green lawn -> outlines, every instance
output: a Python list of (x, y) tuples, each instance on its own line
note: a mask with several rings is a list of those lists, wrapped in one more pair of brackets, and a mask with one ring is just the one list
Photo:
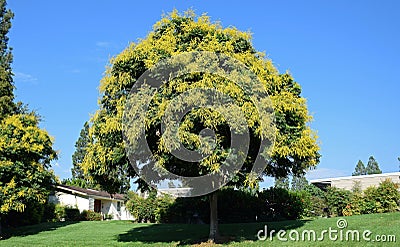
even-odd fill
[[(101, 222), (71, 222), (49, 223), (15, 229), (10, 233), (12, 237), (0, 241), (0, 246), (127, 246), (189, 246), (196, 243), (200, 246), (210, 246), (209, 244), (199, 243), (206, 240), (208, 232), (208, 225), (156, 224), (137, 224), (126, 221), (103, 221)], [(326, 233), (324, 241), (294, 241), (282, 242), (273, 234), (273, 240), (257, 241), (257, 232), (267, 225), (268, 229), (277, 231), (283, 229), (288, 230), (284, 237), (289, 238), (290, 230), (295, 238), (294, 230), (298, 231), (300, 240), (304, 230), (312, 230), (316, 232), (318, 238), (323, 230), (329, 230), (329, 226), (334, 230), (338, 229), (336, 224), (339, 218), (322, 218), (306, 221), (306, 220), (260, 223), (248, 224), (228, 224), (220, 225), (221, 234), (225, 236), (225, 245), (234, 246), (357, 246), (397, 246), (400, 241), (400, 213), (390, 213), (386, 214), (380, 214), (344, 217), (347, 221), (347, 227), (343, 229), (343, 240), (330, 241)], [(369, 236), (373, 241), (376, 235), (394, 235), (398, 238), (397, 243), (389, 243), (367, 242), (361, 238), (361, 242), (344, 240), (346, 230), (358, 230), (361, 234), (367, 230), (372, 232)]]

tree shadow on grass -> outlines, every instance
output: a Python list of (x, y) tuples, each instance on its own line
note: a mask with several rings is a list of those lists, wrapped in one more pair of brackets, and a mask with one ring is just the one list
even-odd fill
[(79, 221), (65, 221), (63, 222), (54, 222), (40, 223), (35, 225), (31, 225), (19, 227), (13, 228), (15, 227), (4, 228), (3, 236), (3, 240), (11, 237), (22, 236), (34, 235), (45, 231), (52, 231), (65, 226), (77, 223), (79, 223)]
[[(120, 242), (140, 242), (149, 244), (152, 243), (175, 243), (178, 245), (199, 244), (208, 241), (209, 225), (174, 224), (153, 224), (144, 226), (142, 225), (137, 225), (125, 233), (118, 235), (117, 240)], [(264, 230), (266, 224), (268, 227), (268, 232), (274, 230), (275, 232), (273, 236), (280, 230), (288, 230), (297, 228), (302, 226), (308, 221), (304, 220), (293, 220), (289, 221), (272, 222), (256, 223), (219, 224), (221, 237), (217, 243), (227, 243), (247, 241), (258, 241), (257, 234), (260, 230)]]

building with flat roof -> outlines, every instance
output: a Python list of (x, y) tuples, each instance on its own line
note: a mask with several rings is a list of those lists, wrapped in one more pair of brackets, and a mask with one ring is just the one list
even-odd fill
[(361, 190), (365, 190), (367, 188), (371, 186), (378, 186), (383, 181), (390, 178), (392, 182), (396, 183), (400, 183), (400, 172), (392, 172), (394, 173), (370, 174), (372, 175), (349, 176), (344, 177), (330, 178), (318, 179), (310, 180), (310, 183), (324, 190), (329, 186), (330, 186), (347, 190), (351, 190), (357, 182), (361, 189)]

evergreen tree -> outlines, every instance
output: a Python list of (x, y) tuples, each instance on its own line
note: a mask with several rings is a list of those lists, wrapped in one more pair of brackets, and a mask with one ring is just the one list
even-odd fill
[(86, 154), (86, 149), (91, 141), (89, 135), (89, 126), (88, 122), (85, 122), (78, 139), (75, 144), (76, 149), (72, 157), (73, 167), (71, 168), (72, 178), (62, 180), (62, 184), (80, 187), (83, 188), (87, 188), (99, 190), (101, 189), (100, 185), (91, 179), (90, 175), (84, 173), (82, 167), (82, 163)]
[(366, 167), (366, 174), (381, 174), (382, 172), (379, 167), (378, 163), (372, 155), (371, 157), (370, 155), (369, 160)]
[(12, 49), (8, 47), (8, 41), (9, 39), (7, 35), (11, 27), (11, 20), (14, 16), (13, 12), (5, 7), (7, 4), (5, 0), (0, 0), (0, 120), (4, 119), (6, 116), (14, 113), (16, 109), (16, 106), (14, 102), (14, 92), (13, 94), (14, 87), (12, 74), (11, 65), (13, 58), (11, 51)]
[(277, 188), (282, 188), (288, 190), (289, 190), (289, 177), (281, 177), (279, 178), (275, 178), (275, 182), (274, 187)]
[(84, 179), (84, 173), (81, 167), (81, 165), (83, 162), (86, 153), (86, 149), (90, 141), (89, 136), (89, 126), (88, 122), (85, 122), (83, 127), (81, 131), (80, 130), (80, 135), (78, 139), (75, 144), (76, 149), (73, 155), (72, 154), (72, 159), (73, 167), (71, 168), (72, 178), (75, 179)]
[(352, 174), (352, 176), (366, 175), (366, 169), (363, 162), (360, 160), (359, 160), (355, 168), (355, 170)]
[(301, 174), (293, 176), (291, 186), (291, 190), (295, 191), (299, 191), (303, 190), (308, 186), (308, 182), (304, 174)]

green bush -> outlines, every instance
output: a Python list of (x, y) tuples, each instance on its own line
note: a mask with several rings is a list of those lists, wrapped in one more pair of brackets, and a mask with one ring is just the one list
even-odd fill
[(381, 213), (398, 211), (399, 209), (400, 192), (399, 191), (399, 184), (395, 183), (394, 183), (389, 179), (385, 179), (387, 180), (382, 181), (377, 189), (377, 196), (378, 194), (377, 201), (377, 205), (379, 205), (377, 208), (377, 212)]
[(281, 188), (270, 188), (259, 193), (258, 194), (259, 200), (261, 200), (262, 205), (261, 209), (262, 209), (260, 220), (262, 221), (273, 220), (298, 219), (304, 212), (305, 206), (305, 202), (302, 196), (302, 192), (289, 191), (285, 189)]
[(65, 220), (66, 215), (65, 210), (66, 207), (60, 204), (57, 204), (56, 203), (54, 211), (55, 209), (54, 215), (55, 213), (55, 221), (61, 221)]
[(53, 203), (46, 203), (44, 206), (44, 210), (42, 220), (42, 222), (52, 222), (56, 221), (56, 216), (55, 209), (56, 205)]
[(351, 192), (343, 189), (341, 189), (334, 187), (329, 187), (326, 193), (326, 199), (330, 212), (331, 213), (336, 216), (343, 216), (343, 211), (350, 202), (351, 196)]
[(261, 211), (262, 204), (258, 197), (252, 194), (248, 191), (238, 190), (231, 188), (224, 188), (219, 192), (218, 197), (218, 218), (220, 219), (220, 223), (236, 223), (255, 222), (258, 218)]
[(37, 224), (41, 222), (42, 222), (44, 211), (45, 204), (38, 203), (37, 201), (33, 201), (29, 203), (26, 203), (27, 207), (25, 208), (24, 212), (11, 211), (9, 212), (5, 215), (1, 217), (2, 223), (6, 226), (16, 227), (20, 226)]
[(70, 207), (66, 206), (68, 207), (65, 207), (65, 220), (68, 221), (77, 221), (81, 220), (81, 217), (80, 212), (78, 208), (74, 208)]
[(161, 212), (160, 217), (160, 222), (165, 223), (202, 223), (200, 222), (209, 223), (209, 205), (208, 200), (206, 196), (200, 196), (202, 197), (184, 198), (177, 198), (166, 208)]
[(134, 193), (130, 193), (128, 202), (126, 203), (126, 207), (131, 213), (135, 218), (136, 222), (146, 222), (151, 223), (160, 222), (164, 221), (163, 217), (168, 218), (166, 215), (169, 207), (175, 201), (172, 197), (168, 195), (164, 195), (157, 198), (157, 191), (151, 191), (148, 197), (144, 198)]
[(380, 183), (379, 187), (374, 187), (372, 186), (367, 188), (364, 192), (364, 203), (361, 211), (365, 214), (372, 213), (379, 213), (399, 211), (400, 192), (398, 191), (399, 185), (395, 183), (388, 179)]
[(87, 221), (101, 221), (102, 219), (102, 215), (99, 213), (95, 212), (91, 210), (83, 210), (81, 214), (81, 219)]

